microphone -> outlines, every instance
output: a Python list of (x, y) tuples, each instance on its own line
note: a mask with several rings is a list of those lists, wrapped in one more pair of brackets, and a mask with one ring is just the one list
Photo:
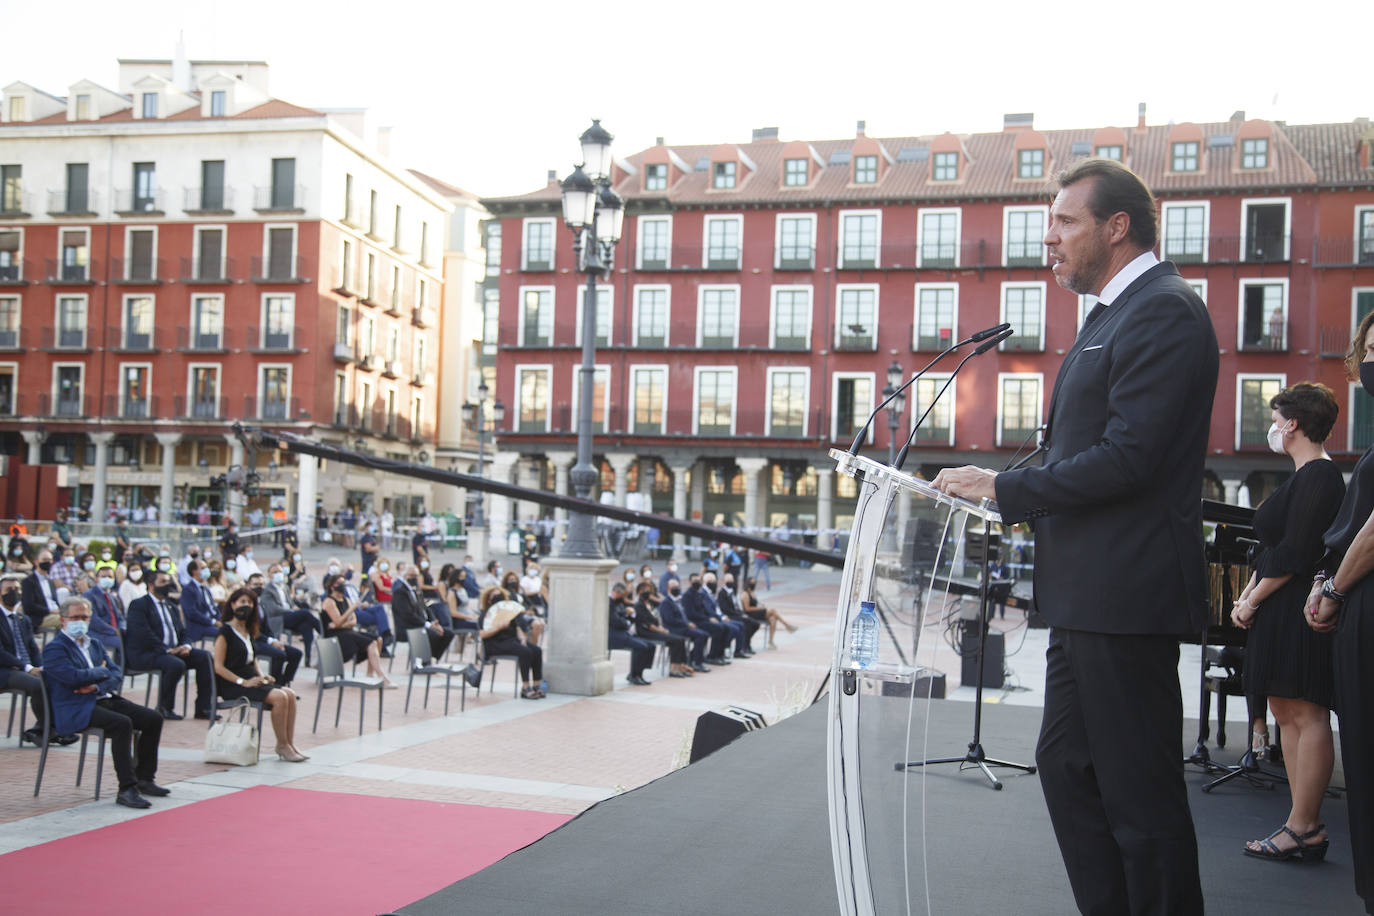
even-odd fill
[[(1003, 334), (1010, 337), (1011, 325), (1005, 322), (996, 326), (975, 332), (968, 337), (952, 345), (940, 353), (925, 366), (889, 395), (872, 411), (853, 441), (849, 450), (850, 455), (857, 455), (862, 443), (876, 417), (890, 402), (933, 367), (938, 362), (946, 356), (958, 349), (969, 344), (985, 341), (996, 335)], [(983, 344), (976, 352), (982, 352), (988, 345)]]
[(1037, 447), (1018, 461), (1017, 456), (1029, 441), (1032, 436), (1043, 434), (1048, 428), (1048, 424), (1042, 424), (1031, 432), (1018, 447), (1008, 464), (1004, 467), (1003, 471), (1015, 470), (1024, 466), (1037, 456), (1047, 451), (1048, 447), (1042, 435), (1037, 443)]
[(964, 357), (954, 369), (944, 384), (932, 399), (931, 403), (914, 425), (908, 439), (895, 459), (894, 469), (900, 470), (912, 445), (916, 431), (933, 410), (936, 404), (953, 382), (958, 373), (969, 360), (994, 348), (1013, 335), (1014, 331), (1008, 323), (1000, 326), (1001, 330), (989, 329), (993, 335), (980, 344), (974, 351)]

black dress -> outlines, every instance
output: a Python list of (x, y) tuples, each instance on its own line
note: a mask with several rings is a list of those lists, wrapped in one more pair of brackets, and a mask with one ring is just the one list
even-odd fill
[(1328, 709), (1333, 705), (1332, 636), (1311, 630), (1303, 618), (1303, 608), (1326, 549), (1322, 536), (1338, 513), (1345, 490), (1342, 474), (1329, 458), (1308, 461), (1256, 510), (1253, 527), (1262, 547), (1253, 565), (1259, 578), (1275, 578), (1291, 574), (1289, 581), (1259, 604), (1246, 645), (1244, 680), (1246, 696), (1270, 696), (1305, 700)]
[[(372, 637), (358, 631), (355, 627), (335, 628), (333, 621), (328, 612), (322, 608), (320, 612), (321, 621), (324, 627), (323, 637), (336, 638), (339, 644), (344, 663), (356, 662), (361, 663), (368, 659), (368, 648), (373, 641)], [(333, 601), (327, 597), (325, 601)]]
[[(223, 624), (216, 635), (226, 641), (225, 667), (246, 681), (261, 675), (252, 656), (242, 640), (229, 624)], [(224, 700), (232, 700), (244, 697), (256, 702), (265, 702), (268, 695), (273, 688), (267, 685), (251, 686), (241, 686), (216, 674), (216, 683), (217, 695)]]

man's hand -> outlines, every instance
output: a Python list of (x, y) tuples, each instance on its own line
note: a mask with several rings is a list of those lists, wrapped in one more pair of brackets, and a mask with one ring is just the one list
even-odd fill
[(190, 646), (178, 646), (173, 649), (169, 650), (171, 654), (181, 658), (189, 657), (190, 651)]
[(86, 685), (79, 688), (75, 688), (73, 692), (80, 694), (88, 694), (97, 692), (97, 685)]
[(950, 495), (964, 498), (973, 501), (996, 498), (995, 482), (996, 472), (974, 466), (966, 466), (957, 468), (947, 468), (940, 471), (932, 483), (934, 488)]

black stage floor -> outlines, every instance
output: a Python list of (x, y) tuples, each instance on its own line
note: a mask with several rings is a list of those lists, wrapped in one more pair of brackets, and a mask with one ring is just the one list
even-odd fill
[[(604, 801), (546, 837), (471, 876), (399, 910), (407, 916), (448, 916), (455, 913), (510, 914), (833, 914), (837, 908), (828, 830), (825, 766), (826, 701), (788, 720), (744, 737), (707, 758), (627, 794)], [(995, 793), (979, 772), (932, 766), (926, 780), (929, 907), (919, 851), (913, 857), (910, 914), (1000, 913), (1017, 916), (1062, 916), (1075, 910), (1036, 776), (1000, 770), (1006, 789)], [(1344, 800), (1328, 800), (1322, 811), (1333, 840), (1327, 862), (1318, 866), (1264, 862), (1241, 855), (1244, 840), (1266, 835), (1287, 817), (1288, 793), (1231, 786), (1204, 795), (1202, 772), (1190, 767), (1188, 773), (1208, 914), (1360, 914), (1363, 910), (1353, 889)], [(984, 709), (983, 743), (989, 756), (1030, 761), (1039, 724), (1040, 709), (988, 704)], [(928, 745), (931, 756), (962, 754), (971, 735), (973, 707), (966, 702), (933, 701)], [(915, 799), (920, 777), (913, 773), (909, 787)], [(1229, 762), (1236, 750), (1215, 754)], [(899, 883), (887, 891), (904, 897)]]

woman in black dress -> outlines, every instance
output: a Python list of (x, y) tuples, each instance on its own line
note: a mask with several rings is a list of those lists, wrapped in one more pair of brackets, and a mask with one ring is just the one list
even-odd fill
[[(1374, 914), (1374, 578), (1374, 524), (1374, 448), (1369, 449), (1356, 464), (1340, 511), (1324, 539), (1329, 552), (1323, 574), (1309, 593), (1306, 611), (1309, 625), (1315, 632), (1334, 633), (1333, 669), (1335, 710), (1339, 720), (1355, 887), (1365, 904), (1366, 912)], [(1345, 362), (1349, 377), (1358, 378), (1366, 392), (1374, 396), (1374, 311), (1362, 318)]]
[(396, 685), (388, 679), (380, 664), (381, 637), (372, 637), (357, 630), (356, 604), (349, 602), (344, 577), (340, 574), (326, 575), (324, 582), (325, 593), (321, 603), (322, 637), (338, 639), (344, 663), (367, 661), (367, 675), (383, 678), (385, 688), (394, 689)]
[(1304, 382), (1286, 388), (1270, 400), (1273, 424), (1268, 434), (1270, 450), (1290, 456), (1297, 470), (1256, 511), (1253, 527), (1263, 546), (1254, 563), (1255, 573), (1230, 612), (1234, 624), (1251, 629), (1246, 648), (1244, 679), (1246, 696), (1266, 696), (1282, 734), (1283, 755), (1293, 802), (1286, 822), (1266, 839), (1248, 841), (1244, 853), (1259, 858), (1321, 860), (1329, 844), (1319, 810), (1331, 776), (1334, 757), (1330, 718), (1333, 690), (1330, 636), (1313, 631), (1304, 624), (1302, 609), (1326, 548), (1321, 538), (1338, 512), (1345, 489), (1342, 474), (1322, 448), (1340, 411), (1333, 394), (1327, 386)]
[(542, 680), (542, 649), (531, 643), (518, 621), (525, 616), (522, 605), (510, 600), (501, 588), (491, 587), (484, 591), (481, 598), (483, 609), (479, 624), (483, 655), (487, 658), (506, 656), (516, 658), (523, 687), (519, 696), (526, 699), (542, 699), (546, 695), (539, 685)]
[(753, 577), (746, 579), (740, 603), (741, 607), (747, 616), (759, 622), (766, 623), (768, 628), (767, 643), (767, 649), (777, 649), (774, 639), (777, 627), (780, 623), (790, 633), (796, 632), (797, 627), (784, 620), (778, 611), (762, 605), (756, 595), (757, 582)]
[(213, 644), (213, 659), (217, 694), (221, 699), (230, 700), (245, 697), (270, 709), (272, 725), (276, 739), (276, 753), (285, 762), (302, 762), (309, 758), (294, 747), (294, 730), (298, 697), (289, 687), (275, 686), (272, 676), (261, 674), (256, 664), (253, 643), (258, 634), (259, 617), (256, 594), (248, 588), (239, 588), (231, 594), (223, 606), (221, 615), (223, 622)]

